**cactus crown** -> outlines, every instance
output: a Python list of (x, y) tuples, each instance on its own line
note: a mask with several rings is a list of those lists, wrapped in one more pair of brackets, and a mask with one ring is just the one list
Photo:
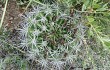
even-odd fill
[[(84, 29), (83, 25), (81, 21), (79, 22), (81, 15), (78, 14), (73, 12), (73, 8), (69, 8), (61, 10), (61, 8), (57, 5), (50, 5), (40, 6), (40, 5), (36, 7), (34, 6), (32, 11), (30, 12), (25, 13), (25, 15), (23, 17), (26, 19), (22, 22), (20, 32), (21, 39), (21, 43), (20, 47), (27, 47), (27, 52), (29, 53), (25, 55), (28, 56), (29, 61), (30, 59), (35, 61), (38, 60), (38, 62), (39, 62), (45, 66), (44, 64), (46, 64), (49, 62), (47, 61), (51, 61), (52, 65), (59, 65), (56, 63), (56, 59), (62, 66), (62, 64), (70, 62), (73, 60), (74, 56), (72, 56), (72, 55), (74, 51), (72, 50), (76, 49), (78, 50), (82, 43), (81, 41), (81, 37), (82, 39), (84, 35), (81, 34), (84, 34)], [(45, 63), (44, 62), (45, 59)], [(70, 56), (72, 57), (69, 57)], [(42, 60), (44, 61), (41, 61)]]

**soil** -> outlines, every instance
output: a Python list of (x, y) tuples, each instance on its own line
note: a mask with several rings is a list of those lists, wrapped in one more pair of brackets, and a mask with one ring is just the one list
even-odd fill
[[(3, 26), (7, 28), (7, 30), (17, 29), (16, 28), (18, 27), (19, 23), (21, 20), (19, 16), (22, 12), (21, 13), (21, 8), (17, 5), (17, 1), (15, 0), (8, 0), (8, 6), (7, 4), (6, 14), (4, 20)], [(2, 10), (4, 8), (3, 4), (2, 6)], [(0, 16), (1, 18), (1, 14)], [(3, 11), (2, 12), (3, 14)], [(1, 13), (1, 12), (0, 11), (0, 13)]]
[(5, 21), (4, 22), (8, 29), (12, 29), (17, 27), (19, 22), (20, 22), (19, 14), (20, 14), (18, 6), (16, 0), (9, 0), (8, 3), (7, 10), (5, 18)]

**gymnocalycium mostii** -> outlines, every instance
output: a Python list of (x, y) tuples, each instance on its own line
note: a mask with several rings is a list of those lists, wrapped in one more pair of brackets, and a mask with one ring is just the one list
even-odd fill
[(21, 28), (19, 28), (20, 32), (21, 42), (19, 47), (24, 49), (28, 51), (26, 51), (26, 56), (28, 60), (36, 61), (37, 62), (41, 65), (43, 69), (45, 69), (49, 70), (50, 68), (54, 68), (58, 70), (59, 70), (63, 69), (65, 65), (70, 64), (71, 64), (74, 59), (76, 59), (77, 54), (75, 54), (73, 55), (74, 52), (77, 53), (77, 51), (79, 51), (82, 44), (82, 40), (84, 37), (85, 30), (82, 21), (80, 20), (81, 16), (81, 15), (71, 10), (73, 8), (69, 8), (62, 10), (61, 10), (62, 8), (58, 5), (52, 4), (54, 5), (50, 5), (40, 6), (42, 5), (33, 6), (33, 10), (29, 11), (31, 12), (26, 12), (25, 15), (23, 15), (24, 20), (21, 23)]

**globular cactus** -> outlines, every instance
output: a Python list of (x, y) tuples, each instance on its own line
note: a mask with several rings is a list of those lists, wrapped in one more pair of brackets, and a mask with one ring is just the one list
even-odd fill
[(85, 32), (83, 24), (81, 20), (80, 21), (81, 15), (73, 11), (73, 8), (66, 8), (62, 10), (62, 8), (58, 5), (52, 4), (54, 5), (48, 5), (40, 6), (42, 5), (33, 6), (33, 10), (29, 11), (31, 12), (26, 12), (24, 16), (23, 14), (24, 19), (21, 23), (21, 28), (17, 30), (20, 30), (20, 40), (21, 42), (19, 47), (20, 47), (26, 50), (26, 56), (28, 60), (31, 60), (35, 62), (40, 65), (42, 69), (46, 69), (48, 70), (50, 69), (63, 70), (64, 66), (68, 65), (73, 63), (77, 56), (77, 52), (81, 46), (82, 44), (82, 40), (84, 37), (84, 32)]

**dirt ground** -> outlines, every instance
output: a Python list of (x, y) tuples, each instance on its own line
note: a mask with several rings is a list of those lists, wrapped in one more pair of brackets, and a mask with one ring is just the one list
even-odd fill
[[(23, 10), (17, 5), (17, 1), (15, 0), (8, 0), (8, 3), (5, 16), (3, 26), (7, 28), (9, 30), (16, 29), (18, 27), (19, 23), (21, 20), (19, 16), (22, 12), (21, 10)], [(4, 4), (2, 3), (0, 3), (0, 9), (1, 7), (0, 12), (0, 17), (2, 17), (3, 10), (4, 8)]]

